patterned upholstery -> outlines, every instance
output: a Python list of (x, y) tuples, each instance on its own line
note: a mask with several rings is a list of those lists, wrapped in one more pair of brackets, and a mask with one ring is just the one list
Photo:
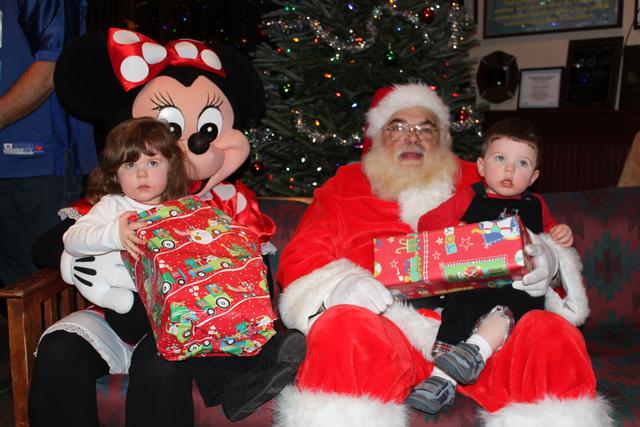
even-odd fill
[(546, 194), (545, 198), (559, 221), (565, 222), (572, 227), (576, 236), (575, 246), (583, 260), (583, 274), (591, 308), (591, 314), (583, 329), (598, 382), (598, 391), (607, 397), (614, 406), (617, 423), (621, 426), (640, 426), (640, 194), (640, 187), (622, 188), (609, 188), (580, 192)]
[[(598, 390), (614, 404), (617, 426), (640, 426), (640, 313), (640, 206), (640, 187), (625, 188), (609, 188), (579, 192), (544, 194), (550, 208), (559, 221), (568, 223), (575, 232), (575, 246), (583, 259), (585, 284), (587, 286), (591, 309), (591, 316), (583, 328), (598, 381)], [(124, 401), (127, 379), (125, 375), (111, 375), (99, 379), (97, 392), (101, 425), (110, 427), (123, 426)], [(434, 426), (470, 426), (478, 424), (477, 412), (479, 408), (474, 402), (459, 395), (454, 406), (436, 416), (426, 416), (417, 412), (411, 412), (411, 427)], [(261, 208), (275, 220), (279, 227), (273, 243), (281, 249), (291, 236), (306, 206), (302, 202), (261, 200)], [(196, 409), (196, 426), (270, 426), (274, 402), (269, 402), (247, 419), (233, 424), (226, 420), (219, 407), (206, 408), (194, 387), (194, 398)], [(270, 259), (272, 274), (275, 278), (278, 255)]]
[(558, 220), (571, 226), (575, 235), (575, 246), (583, 260), (583, 274), (588, 293), (591, 310), (585, 329), (624, 324), (640, 324), (638, 312), (640, 305), (640, 243), (640, 186), (626, 188), (609, 188), (580, 192), (546, 194), (545, 198), (552, 212)]

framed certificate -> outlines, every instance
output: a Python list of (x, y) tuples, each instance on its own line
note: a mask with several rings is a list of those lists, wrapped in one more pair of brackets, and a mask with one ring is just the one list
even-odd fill
[(557, 68), (544, 68), (522, 69), (520, 75), (520, 81), (518, 97), (518, 109), (546, 109), (559, 108), (561, 91), (563, 68), (559, 67)]

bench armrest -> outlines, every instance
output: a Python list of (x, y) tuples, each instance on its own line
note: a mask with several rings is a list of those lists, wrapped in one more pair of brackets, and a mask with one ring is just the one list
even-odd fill
[(15, 426), (20, 427), (28, 426), (28, 415), (27, 410), (29, 385), (35, 358), (34, 354), (42, 332), (49, 326), (61, 318), (74, 311), (86, 307), (87, 303), (80, 295), (73, 286), (69, 286), (62, 279), (59, 272), (50, 268), (45, 268), (34, 273), (26, 278), (6, 287), (0, 289), (0, 298), (7, 299), (8, 313), (8, 325), (11, 369), (14, 404)]

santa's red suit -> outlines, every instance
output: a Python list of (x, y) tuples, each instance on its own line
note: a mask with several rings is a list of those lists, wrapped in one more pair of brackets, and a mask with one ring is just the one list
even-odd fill
[[(404, 190), (395, 202), (382, 200), (373, 194), (369, 181), (358, 163), (341, 167), (335, 176), (315, 192), (313, 202), (305, 214), (294, 237), (282, 253), (278, 274), (279, 281), (284, 289), (279, 305), (281, 317), (287, 327), (296, 328), (307, 334), (307, 357), (300, 369), (296, 385), (286, 388), (278, 399), (276, 423), (281, 426), (349, 426), (405, 426), (408, 422), (408, 409), (402, 404), (412, 388), (428, 376), (432, 368), (430, 352), (439, 326), (439, 316), (433, 311), (421, 310), (396, 302), (381, 315), (354, 305), (337, 305), (323, 310), (324, 300), (344, 278), (351, 275), (371, 275), (373, 260), (372, 238), (380, 236), (408, 233), (415, 230), (419, 217), (448, 198), (453, 191), (478, 179), (474, 164), (460, 161), (460, 175), (442, 176), (428, 185)], [(607, 402), (596, 396), (596, 383), (583, 337), (575, 326), (583, 323), (588, 314), (588, 305), (580, 273), (581, 264), (575, 250), (558, 247), (548, 236), (542, 235), (544, 240), (558, 255), (565, 297), (550, 289), (546, 296), (546, 311), (532, 311), (520, 320), (502, 349), (490, 358), (478, 381), (474, 385), (458, 386), (457, 391), (473, 399), (486, 410), (484, 417), (487, 425), (551, 425), (600, 426), (610, 424)]]

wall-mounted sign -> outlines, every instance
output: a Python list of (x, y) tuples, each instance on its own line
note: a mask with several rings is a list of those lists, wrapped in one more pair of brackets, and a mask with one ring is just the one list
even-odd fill
[(486, 0), (484, 18), (484, 37), (486, 38), (536, 34), (559, 31), (571, 31), (601, 28), (620, 27), (622, 16), (622, 0)]

